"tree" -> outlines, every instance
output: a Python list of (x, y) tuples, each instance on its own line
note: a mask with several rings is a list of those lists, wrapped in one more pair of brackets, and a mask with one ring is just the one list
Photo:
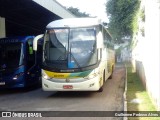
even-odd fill
[(138, 0), (108, 0), (108, 2), (106, 4), (106, 10), (109, 17), (110, 23), (109, 21), (108, 27), (114, 38), (118, 40), (118, 42), (122, 42), (122, 38), (127, 37), (128, 37), (132, 38), (134, 33), (138, 28), (137, 18), (136, 15), (140, 5), (140, 1)]
[(90, 15), (85, 12), (80, 12), (78, 8), (68, 7), (70, 8), (67, 8), (71, 13), (78, 17), (89, 17)]

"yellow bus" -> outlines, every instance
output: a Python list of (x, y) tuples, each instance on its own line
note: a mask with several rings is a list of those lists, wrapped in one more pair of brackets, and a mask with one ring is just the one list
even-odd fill
[(54, 21), (48, 24), (46, 28), (45, 34), (37, 36), (34, 41), (34, 50), (36, 51), (37, 40), (43, 36), (44, 42), (43, 49), (42, 72), (42, 87), (44, 91), (98, 91), (103, 92), (103, 86), (105, 82), (110, 76), (111, 79), (114, 68), (115, 62), (115, 57), (114, 46), (112, 38), (108, 31), (99, 19), (95, 18), (68, 18)]

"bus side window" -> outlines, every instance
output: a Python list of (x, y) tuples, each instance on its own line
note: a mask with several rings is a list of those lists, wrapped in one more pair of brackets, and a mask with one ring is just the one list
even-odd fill
[(104, 39), (103, 43), (106, 48), (107, 46), (108, 39), (107, 36), (106, 31), (103, 27), (103, 41)]
[(42, 61), (42, 57), (43, 49), (43, 41), (41, 44), (41, 40), (38, 44), (37, 54), (36, 59), (38, 60), (36, 60), (39, 65), (41, 65)]
[(27, 42), (26, 45), (27, 51), (26, 49), (27, 55), (26, 53), (27, 57), (27, 69), (30, 69), (35, 63), (35, 54), (33, 50), (33, 44), (30, 40), (30, 42)]
[(112, 38), (106, 29), (103, 28), (103, 38), (104, 42), (103, 40), (103, 45), (108, 48), (113, 50), (114, 48), (114, 46)]

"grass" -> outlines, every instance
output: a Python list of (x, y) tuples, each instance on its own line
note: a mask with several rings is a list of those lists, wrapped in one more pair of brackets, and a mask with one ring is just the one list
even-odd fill
[[(134, 72), (132, 72), (132, 68), (130, 64), (127, 64), (127, 111), (139, 111), (137, 112), (144, 111), (156, 111), (156, 109), (154, 105), (153, 105), (151, 100), (147, 92), (143, 86), (143, 85), (138, 75)], [(160, 120), (160, 118), (156, 117), (128, 117), (129, 120)], [(130, 102), (134, 100), (135, 100), (137, 101), (135, 102)]]

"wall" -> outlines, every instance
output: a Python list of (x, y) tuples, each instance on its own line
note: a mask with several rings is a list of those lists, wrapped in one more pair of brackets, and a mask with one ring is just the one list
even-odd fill
[(141, 78), (143, 83), (147, 90), (153, 102), (157, 108), (157, 110), (160, 110), (160, 56), (159, 58), (160, 54), (160, 1), (158, 0), (146, 0), (144, 4), (145, 8), (145, 37), (143, 37), (138, 33), (137, 37), (138, 43), (137, 41), (137, 45), (133, 51), (133, 58), (136, 62), (136, 69)]
[[(147, 89), (154, 101), (158, 108), (159, 111), (160, 109), (160, 57), (159, 59), (160, 53), (160, 4), (158, 0), (146, 0), (146, 6), (145, 4), (146, 10), (146, 23), (145, 27), (146, 33), (145, 31), (146, 38), (145, 40), (147, 41), (146, 46), (146, 48), (148, 55), (146, 54), (145, 58), (144, 63), (146, 70), (146, 81), (147, 79), (146, 83)], [(147, 60), (148, 56), (150, 58)]]

